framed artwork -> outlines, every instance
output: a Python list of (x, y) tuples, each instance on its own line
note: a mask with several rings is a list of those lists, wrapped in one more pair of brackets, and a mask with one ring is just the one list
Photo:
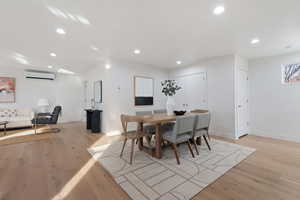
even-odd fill
[(282, 83), (285, 84), (297, 82), (300, 82), (300, 64), (289, 64), (287, 65), (282, 65)]
[(16, 84), (15, 78), (5, 77), (0, 77), (0, 103), (13, 103), (15, 102)]
[(102, 103), (102, 80), (101, 80), (94, 82), (94, 99), (95, 103)]
[(149, 77), (137, 76), (135, 76), (134, 79), (134, 98), (135, 106), (149, 106), (153, 105), (154, 97), (154, 79)]

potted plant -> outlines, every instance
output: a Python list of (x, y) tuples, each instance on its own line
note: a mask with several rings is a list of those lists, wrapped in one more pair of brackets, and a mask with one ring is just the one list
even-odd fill
[(166, 80), (161, 82), (162, 88), (162, 93), (166, 96), (168, 97), (166, 106), (168, 115), (172, 115), (174, 111), (175, 105), (175, 101), (174, 96), (175, 96), (177, 91), (181, 89), (181, 87), (177, 85), (176, 81), (174, 80)]

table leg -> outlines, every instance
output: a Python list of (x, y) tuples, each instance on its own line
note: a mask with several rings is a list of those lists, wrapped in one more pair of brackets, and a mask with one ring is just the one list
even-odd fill
[(35, 130), (35, 134), (37, 134), (37, 124), (35, 123), (34, 128)]
[(6, 135), (6, 128), (7, 128), (5, 123), (4, 126), (4, 135)]
[(155, 137), (156, 141), (156, 148), (155, 152), (156, 150), (155, 154), (157, 159), (161, 159), (162, 157), (161, 142), (161, 134), (160, 130), (161, 124), (157, 123), (159, 124), (156, 124), (156, 139)]
[[(142, 136), (139, 140), (138, 146), (140, 151), (141, 150), (143, 149), (143, 138)], [(141, 131), (143, 131), (143, 123), (141, 123), (143, 122), (139, 123), (139, 125), (138, 129)]]

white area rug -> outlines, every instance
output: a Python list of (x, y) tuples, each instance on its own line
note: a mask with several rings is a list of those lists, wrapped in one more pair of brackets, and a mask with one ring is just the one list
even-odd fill
[(250, 148), (235, 144), (217, 140), (210, 140), (212, 151), (208, 150), (205, 144), (199, 147), (200, 153), (198, 157), (195, 152), (195, 158), (192, 158), (187, 145), (183, 144), (179, 146), (180, 157), (181, 165), (177, 165), (174, 153), (171, 148), (167, 148), (163, 154), (163, 159), (158, 160), (143, 152), (138, 150), (136, 145), (133, 164), (129, 165), (130, 150), (131, 142), (128, 142), (122, 159), (119, 156), (123, 142), (119, 142), (112, 144), (99, 146), (88, 149), (94, 159), (98, 160), (105, 169), (114, 177), (116, 182), (123, 188), (133, 200), (186, 200), (190, 199), (233, 167), (249, 156), (255, 149)]

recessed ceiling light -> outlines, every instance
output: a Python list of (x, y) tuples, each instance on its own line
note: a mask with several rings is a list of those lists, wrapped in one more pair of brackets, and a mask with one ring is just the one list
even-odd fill
[(54, 53), (50, 53), (50, 56), (54, 57), (58, 56)]
[(57, 28), (56, 31), (58, 34), (65, 35), (66, 34), (65, 30), (61, 28)]
[(134, 52), (134, 54), (140, 54), (142, 52), (138, 49), (135, 49)]
[(49, 64), (48, 68), (51, 69), (54, 67), (50, 65)]
[(260, 40), (259, 38), (255, 38), (251, 40), (251, 44), (257, 44), (261, 41)]
[(177, 66), (178, 65), (181, 65), (183, 63), (180, 61), (176, 61)]
[(112, 67), (108, 64), (106, 64), (105, 67), (106, 69), (110, 69)]
[(223, 13), (224, 13), (225, 9), (224, 6), (218, 6), (214, 9), (214, 13), (215, 15), (219, 15)]

